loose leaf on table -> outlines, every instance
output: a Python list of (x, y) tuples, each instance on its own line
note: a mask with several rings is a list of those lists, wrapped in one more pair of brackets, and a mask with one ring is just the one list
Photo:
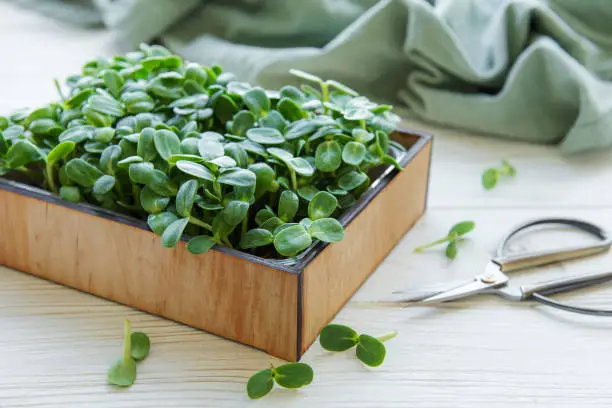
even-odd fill
[(137, 373), (136, 363), (132, 356), (131, 333), (129, 320), (125, 320), (124, 335), (123, 356), (110, 367), (107, 373), (107, 380), (114, 385), (124, 387), (132, 386), (135, 381)]
[(296, 389), (304, 387), (312, 383), (314, 376), (314, 372), (310, 365), (300, 362), (295, 363), (287, 363), (279, 366), (261, 370), (250, 377), (247, 383), (247, 394), (250, 399), (258, 399), (263, 397), (269, 393), (273, 388), (275, 383), (282, 387), (290, 389)]
[(483, 173), (481, 178), (481, 182), (483, 186), (486, 190), (490, 190), (494, 188), (497, 184), (500, 178), (506, 176), (510, 177), (516, 175), (516, 169), (506, 160), (502, 160), (501, 165), (499, 168), (493, 167), (486, 169)]
[(149, 355), (150, 349), (150, 341), (149, 336), (142, 332), (131, 332), (131, 354), (132, 358), (136, 361), (141, 361), (145, 359)]
[(414, 249), (415, 252), (420, 252), (426, 249), (443, 243), (447, 243), (447, 245), (445, 253), (448, 258), (455, 259), (457, 255), (458, 251), (457, 243), (460, 238), (473, 230), (476, 224), (472, 221), (463, 221), (455, 224), (450, 228), (446, 236), (442, 238), (421, 246)]
[(348, 326), (336, 324), (329, 324), (321, 330), (319, 341), (323, 348), (330, 351), (344, 351), (355, 346), (359, 341), (359, 336), (357, 332)]
[(350, 349), (356, 346), (355, 351), (356, 357), (365, 364), (371, 367), (379, 367), (384, 361), (387, 353), (383, 342), (396, 337), (397, 331), (390, 332), (382, 336), (374, 337), (367, 334), (358, 334), (355, 330), (348, 326), (339, 324), (327, 324), (321, 331), (319, 335), (319, 342), (322, 348), (329, 351), (338, 352), (342, 352)]
[(356, 348), (356, 356), (365, 364), (372, 367), (380, 366), (384, 361), (386, 354), (386, 349), (383, 343), (376, 338), (362, 333), (359, 337), (359, 341)]

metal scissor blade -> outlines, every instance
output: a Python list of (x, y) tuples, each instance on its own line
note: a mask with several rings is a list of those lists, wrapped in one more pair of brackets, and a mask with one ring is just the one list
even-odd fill
[(420, 303), (436, 303), (448, 301), (460, 298), (467, 297), (480, 292), (490, 287), (492, 285), (481, 281), (476, 279), (471, 282), (453, 289), (447, 291), (421, 300)]
[(486, 270), (484, 274), (476, 276), (473, 281), (436, 295), (421, 300), (421, 303), (435, 303), (447, 301), (470, 296), (504, 284), (508, 281), (508, 277), (500, 271), (499, 265), (489, 262), (486, 267)]

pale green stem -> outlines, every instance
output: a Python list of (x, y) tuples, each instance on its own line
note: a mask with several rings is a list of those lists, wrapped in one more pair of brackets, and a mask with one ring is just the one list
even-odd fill
[(125, 321), (124, 332), (124, 361), (127, 361), (131, 359), (131, 336), (130, 321), (126, 319)]
[(192, 216), (189, 217), (189, 222), (193, 224), (201, 227), (206, 229), (210, 231), (212, 231), (212, 226)]
[(361, 127), (365, 130), (366, 130), (366, 123), (365, 119), (361, 119), (360, 122)]
[(62, 101), (63, 102), (65, 101), (65, 97), (63, 95), (61, 88), (57, 79), (54, 79), (55, 86)]
[(244, 234), (247, 232), (248, 226), (248, 220), (249, 212), (247, 208), (247, 213), (242, 222), (242, 234)]
[(297, 178), (296, 173), (294, 170), (290, 169), (291, 179), (292, 186), (294, 191), (297, 191)]
[(53, 163), (46, 162), (46, 175), (47, 181), (52, 192), (53, 192), (57, 194), (58, 193), (57, 189), (55, 185), (53, 170)]
[(222, 194), (221, 187), (220, 183), (219, 183), (215, 180), (213, 183), (214, 192), (216, 196), (220, 199), (222, 198)]
[(419, 252), (427, 248), (446, 242), (450, 241), (456, 238), (455, 236), (450, 235), (446, 237), (435, 241), (430, 243), (414, 249), (414, 252)]
[[(323, 82), (319, 85), (321, 86), (322, 102), (323, 103), (328, 102), (329, 100), (329, 88), (327, 83)], [(326, 114), (328, 109), (327, 106), (323, 105), (323, 113)]]
[(378, 337), (376, 338), (382, 342), (389, 340), (397, 336), (398, 332), (396, 331), (394, 331)]

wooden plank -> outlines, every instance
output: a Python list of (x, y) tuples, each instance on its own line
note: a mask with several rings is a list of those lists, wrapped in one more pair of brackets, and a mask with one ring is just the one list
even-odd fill
[[(346, 302), (363, 282), (376, 268), (406, 232), (414, 225), (425, 209), (425, 202), (428, 180), (427, 176), (430, 160), (431, 140), (410, 162), (363, 210), (345, 229), (345, 236), (343, 240), (327, 248), (307, 266), (303, 274), (303, 283), (302, 353), (315, 340), (321, 329)], [(405, 136), (404, 143), (411, 143), (406, 139), (415, 140), (410, 136)]]
[(0, 190), (0, 236), (5, 237), (0, 243), (0, 262), (7, 266), (155, 314), (260, 348), (274, 355), (295, 360), (297, 345), (297, 316), (298, 276), (214, 250), (195, 257), (187, 251), (183, 241), (173, 249), (163, 248), (159, 237), (151, 232), (11, 192)]

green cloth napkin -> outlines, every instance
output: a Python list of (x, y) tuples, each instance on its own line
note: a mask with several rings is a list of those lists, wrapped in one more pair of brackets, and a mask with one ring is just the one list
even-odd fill
[(101, 24), (114, 31), (128, 48), (158, 39), (174, 52), (190, 60), (205, 64), (219, 64), (245, 81), (271, 87), (297, 82), (288, 72), (289, 68), (296, 68), (343, 82), (365, 95), (394, 105), (422, 120), (494, 136), (542, 144), (556, 144), (566, 154), (612, 146), (612, 77), (612, 0), (233, 0), (214, 1), (184, 0), (15, 0), (66, 20), (77, 20), (76, 8), (81, 15), (79, 21), (95, 26)]

